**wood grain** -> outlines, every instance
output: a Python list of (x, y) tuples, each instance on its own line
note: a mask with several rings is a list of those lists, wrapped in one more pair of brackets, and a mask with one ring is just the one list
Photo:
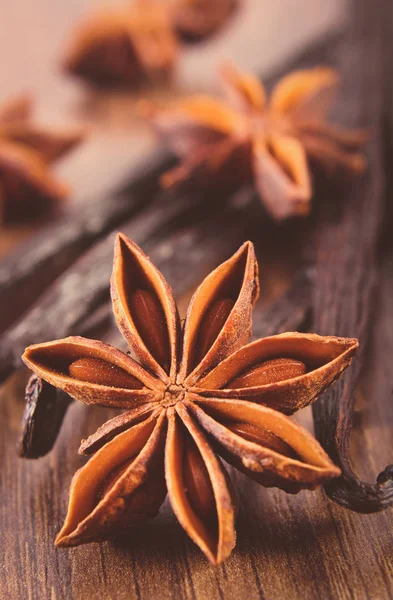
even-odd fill
[[(2, 533), (0, 556), (0, 598), (42, 600), (149, 599), (178, 600), (233, 599), (246, 598), (250, 600), (299, 598), (304, 599), (383, 599), (393, 597), (392, 532), (392, 512), (364, 515), (351, 513), (327, 500), (321, 490), (289, 496), (278, 490), (265, 490), (231, 469), (231, 474), (239, 492), (238, 540), (236, 549), (228, 561), (218, 568), (211, 567), (181, 529), (167, 503), (156, 520), (140, 529), (136, 528), (132, 538), (114, 543), (94, 544), (70, 550), (56, 550), (52, 544), (66, 513), (69, 483), (73, 474), (85, 461), (76, 453), (81, 440), (115, 412), (107, 409), (93, 409), (75, 403), (70, 409), (53, 452), (37, 461), (18, 460), (15, 449), (23, 405), (23, 376), (14, 377), (0, 393), (0, 525)], [(352, 456), (360, 468), (360, 476), (370, 478), (390, 459), (393, 418), (391, 396), (391, 363), (393, 355), (393, 309), (391, 301), (393, 290), (393, 264), (390, 250), (381, 260), (381, 279), (373, 319), (374, 327), (368, 354), (368, 370), (364, 373), (352, 440)], [(287, 279), (288, 270), (296, 261), (296, 250), (304, 236), (301, 227), (291, 233), (286, 227), (276, 229), (258, 244), (259, 259), (272, 267), (261, 269), (265, 301), (273, 298)], [(65, 4), (52, 2), (47, 23), (48, 28)], [(300, 417), (302, 424), (310, 424), (310, 410)], [(118, 336), (113, 332), (110, 341), (119, 342)], [(13, 9), (14, 3), (7, 3), (8, 15)], [(190, 248), (185, 245), (185, 257)], [(264, 325), (259, 321), (259, 333)]]

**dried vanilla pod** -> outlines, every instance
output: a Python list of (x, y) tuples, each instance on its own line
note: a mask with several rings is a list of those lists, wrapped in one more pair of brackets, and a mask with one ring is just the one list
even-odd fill
[(326, 122), (338, 82), (338, 75), (333, 68), (319, 67), (290, 73), (278, 82), (268, 99), (260, 81), (252, 74), (238, 72), (233, 66), (227, 65), (221, 69), (226, 101), (202, 95), (178, 101), (163, 108), (145, 103), (142, 110), (166, 145), (180, 158), (180, 165), (163, 175), (162, 182), (164, 187), (192, 184), (236, 189), (245, 184), (254, 183), (262, 202), (271, 216), (277, 220), (310, 214), (312, 187), (310, 164), (314, 162), (333, 175), (337, 171), (353, 174), (363, 172), (367, 162), (358, 149), (367, 141), (367, 133), (362, 130), (348, 130)]
[(58, 390), (34, 374), (30, 378), (27, 384), (25, 394), (25, 408), (23, 416), (20, 437), (18, 443), (18, 455), (25, 458), (38, 458), (44, 455), (51, 450), (57, 437), (67, 410), (72, 400), (69, 396)]
[(6, 222), (22, 221), (26, 219), (39, 217), (54, 204), (68, 195), (69, 189), (51, 173), (50, 165), (80, 143), (83, 137), (82, 130), (60, 131), (45, 129), (34, 124), (31, 117), (33, 106), (33, 99), (28, 95), (22, 95), (13, 99), (0, 108), (0, 219)]
[(111, 288), (113, 309), (117, 325), (136, 359), (102, 342), (75, 336), (26, 348), (23, 360), (35, 374), (81, 402), (123, 408), (125, 412), (104, 424), (81, 445), (80, 451), (92, 457), (75, 475), (71, 484), (69, 509), (65, 523), (56, 540), (58, 546), (66, 547), (111, 538), (135, 522), (154, 517), (167, 493), (180, 524), (213, 564), (218, 564), (230, 555), (235, 543), (234, 504), (226, 473), (219, 455), (263, 485), (279, 487), (291, 493), (309, 489), (338, 476), (340, 472), (313, 437), (285, 415), (309, 404), (349, 366), (358, 346), (357, 340), (295, 333), (273, 336), (250, 343), (252, 309), (259, 293), (258, 268), (252, 243), (248, 241), (229, 259), (207, 276), (192, 297), (183, 329), (171, 290), (164, 278), (138, 246), (120, 233), (116, 242)]
[(169, 18), (168, 11), (163, 3), (152, 0), (137, 0), (128, 7), (107, 9), (88, 15), (76, 31), (63, 60), (65, 70), (93, 85), (99, 86), (122, 85), (134, 85), (144, 81), (167, 80), (171, 75), (177, 58), (178, 46)]

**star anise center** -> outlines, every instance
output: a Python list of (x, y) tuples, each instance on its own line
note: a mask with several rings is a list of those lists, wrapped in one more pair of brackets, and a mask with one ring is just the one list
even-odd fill
[(161, 401), (161, 405), (165, 408), (173, 407), (179, 402), (183, 401), (187, 390), (184, 386), (180, 384), (175, 384), (173, 383), (168, 386), (163, 393), (163, 397)]
[(266, 136), (273, 133), (285, 135), (292, 135), (296, 132), (293, 124), (288, 117), (274, 114), (270, 114), (267, 112), (255, 112), (250, 115), (248, 119), (248, 126), (250, 134), (254, 137)]

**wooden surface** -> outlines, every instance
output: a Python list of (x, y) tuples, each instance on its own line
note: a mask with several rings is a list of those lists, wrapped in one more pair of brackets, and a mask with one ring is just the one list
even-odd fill
[[(84, 461), (77, 453), (79, 442), (111, 415), (112, 411), (74, 404), (71, 408), (53, 452), (38, 461), (25, 461), (16, 458), (15, 448), (23, 405), (23, 376), (17, 375), (5, 386), (0, 395), (0, 526), (2, 533), (0, 556), (0, 598), (21, 599), (187, 599), (193, 600), (216, 599), (357, 598), (389, 598), (393, 597), (392, 532), (392, 511), (366, 516), (351, 513), (327, 500), (322, 491), (301, 493), (293, 498), (278, 490), (265, 490), (232, 469), (231, 474), (239, 493), (238, 538), (236, 549), (228, 561), (218, 568), (211, 567), (181, 529), (166, 502), (158, 518), (122, 542), (89, 545), (70, 550), (56, 550), (52, 544), (66, 513), (69, 483), (74, 472)], [(42, 118), (55, 115), (80, 118), (81, 91), (57, 75), (55, 56), (66, 36), (67, 29), (81, 11), (79, 2), (58, 3), (42, 0), (34, 2), (34, 13), (27, 0), (10, 3), (0, 2), (0, 51), (9, 60), (0, 62), (1, 92), (16, 92), (23, 83), (37, 90)], [(378, 290), (372, 339), (368, 351), (369, 361), (359, 390), (351, 453), (359, 475), (371, 481), (392, 457), (391, 433), (393, 424), (390, 377), (393, 348), (393, 312), (391, 300), (393, 292), (393, 265), (391, 253), (384, 252), (381, 262), (382, 283)], [(152, 142), (146, 132), (123, 134), (120, 127), (130, 110), (124, 98), (94, 99), (94, 121), (98, 128), (87, 146), (60, 168), (70, 178), (79, 192), (93, 193), (99, 187), (116, 185), (140, 150), (134, 146), (139, 138), (147, 153)], [(296, 260), (294, 249), (302, 236), (299, 230), (288, 243), (288, 229), (282, 228), (260, 243), (259, 253), (269, 264), (269, 269), (261, 269), (265, 297), (270, 298), (280, 290)], [(318, 11), (314, 6), (324, 7), (327, 3), (303, 0), (303, 41), (332, 24), (333, 13), (315, 23)], [(30, 75), (19, 41), (11, 32), (22, 25), (24, 45), (32, 48), (33, 69)], [(278, 34), (275, 44), (269, 39), (270, 62), (260, 66), (267, 70), (283, 57)], [(103, 163), (114, 149), (120, 158), (113, 172), (108, 168), (96, 176), (98, 159)], [(7, 231), (0, 235), (3, 252), (26, 232)], [(299, 19), (300, 7), (292, 14), (284, 11), (293, 3), (276, 0), (270, 19), (280, 5), (287, 19)], [(222, 37), (210, 51), (210, 61), (215, 61), (224, 42)], [(298, 419), (311, 428), (310, 412), (306, 410)], [(248, 50), (248, 65), (259, 66), (254, 53)], [(199, 85), (207, 69), (201, 68), (194, 84)], [(261, 15), (271, 3), (259, 2)], [(198, 59), (194, 49), (189, 57), (190, 65)], [(209, 60), (208, 49), (204, 49), (202, 63)], [(287, 39), (288, 31), (283, 25), (281, 35)], [(229, 49), (235, 47), (228, 37)], [(292, 44), (299, 44), (295, 35)]]

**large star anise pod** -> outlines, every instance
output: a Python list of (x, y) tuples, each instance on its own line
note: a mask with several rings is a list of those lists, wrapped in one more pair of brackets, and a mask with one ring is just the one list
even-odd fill
[(182, 328), (172, 291), (161, 274), (137, 245), (120, 234), (116, 243), (111, 289), (115, 321), (136, 359), (102, 342), (76, 337), (30, 346), (23, 356), (25, 363), (40, 377), (82, 402), (120, 408), (127, 410), (103, 425), (81, 445), (80, 452), (93, 457), (75, 474), (71, 486), (69, 508), (65, 523), (56, 540), (57, 546), (71, 546), (107, 539), (156, 514), (167, 493), (178, 520), (192, 539), (213, 563), (220, 563), (229, 555), (235, 543), (234, 504), (227, 473), (219, 456), (264, 486), (276, 486), (290, 493), (311, 489), (341, 473), (311, 435), (286, 416), (309, 404), (347, 368), (358, 347), (357, 340), (296, 333), (286, 333), (247, 343), (250, 335), (252, 307), (259, 293), (258, 268), (252, 243), (248, 242), (209, 275), (194, 293)]
[(164, 187), (188, 183), (231, 190), (245, 184), (253, 182), (268, 212), (277, 220), (309, 213), (312, 188), (309, 162), (315, 162), (331, 174), (338, 169), (357, 174), (365, 169), (365, 159), (357, 150), (368, 138), (364, 131), (346, 129), (327, 123), (327, 116), (338, 81), (337, 73), (333, 69), (321, 67), (291, 73), (279, 81), (268, 100), (261, 82), (254, 75), (239, 72), (229, 65), (221, 70), (227, 101), (205, 96), (197, 96), (182, 100), (162, 108), (147, 104), (145, 112), (166, 144), (181, 158), (181, 165), (167, 173), (162, 180)]
[(38, 216), (54, 202), (63, 199), (68, 193), (68, 188), (51, 173), (50, 164), (65, 154), (81, 141), (83, 136), (81, 130), (67, 131), (56, 131), (52, 129), (45, 129), (32, 123), (31, 116), (33, 105), (32, 97), (24, 95), (14, 99), (0, 108), (0, 216), (5, 221), (15, 221)]
[(134, 84), (143, 80), (167, 79), (171, 74), (177, 57), (177, 41), (172, 29), (168, 12), (164, 4), (153, 0), (136, 0), (131, 6), (115, 9), (105, 9), (87, 16), (86, 20), (82, 22), (74, 35), (64, 60), (64, 67), (70, 72), (95, 85)]

